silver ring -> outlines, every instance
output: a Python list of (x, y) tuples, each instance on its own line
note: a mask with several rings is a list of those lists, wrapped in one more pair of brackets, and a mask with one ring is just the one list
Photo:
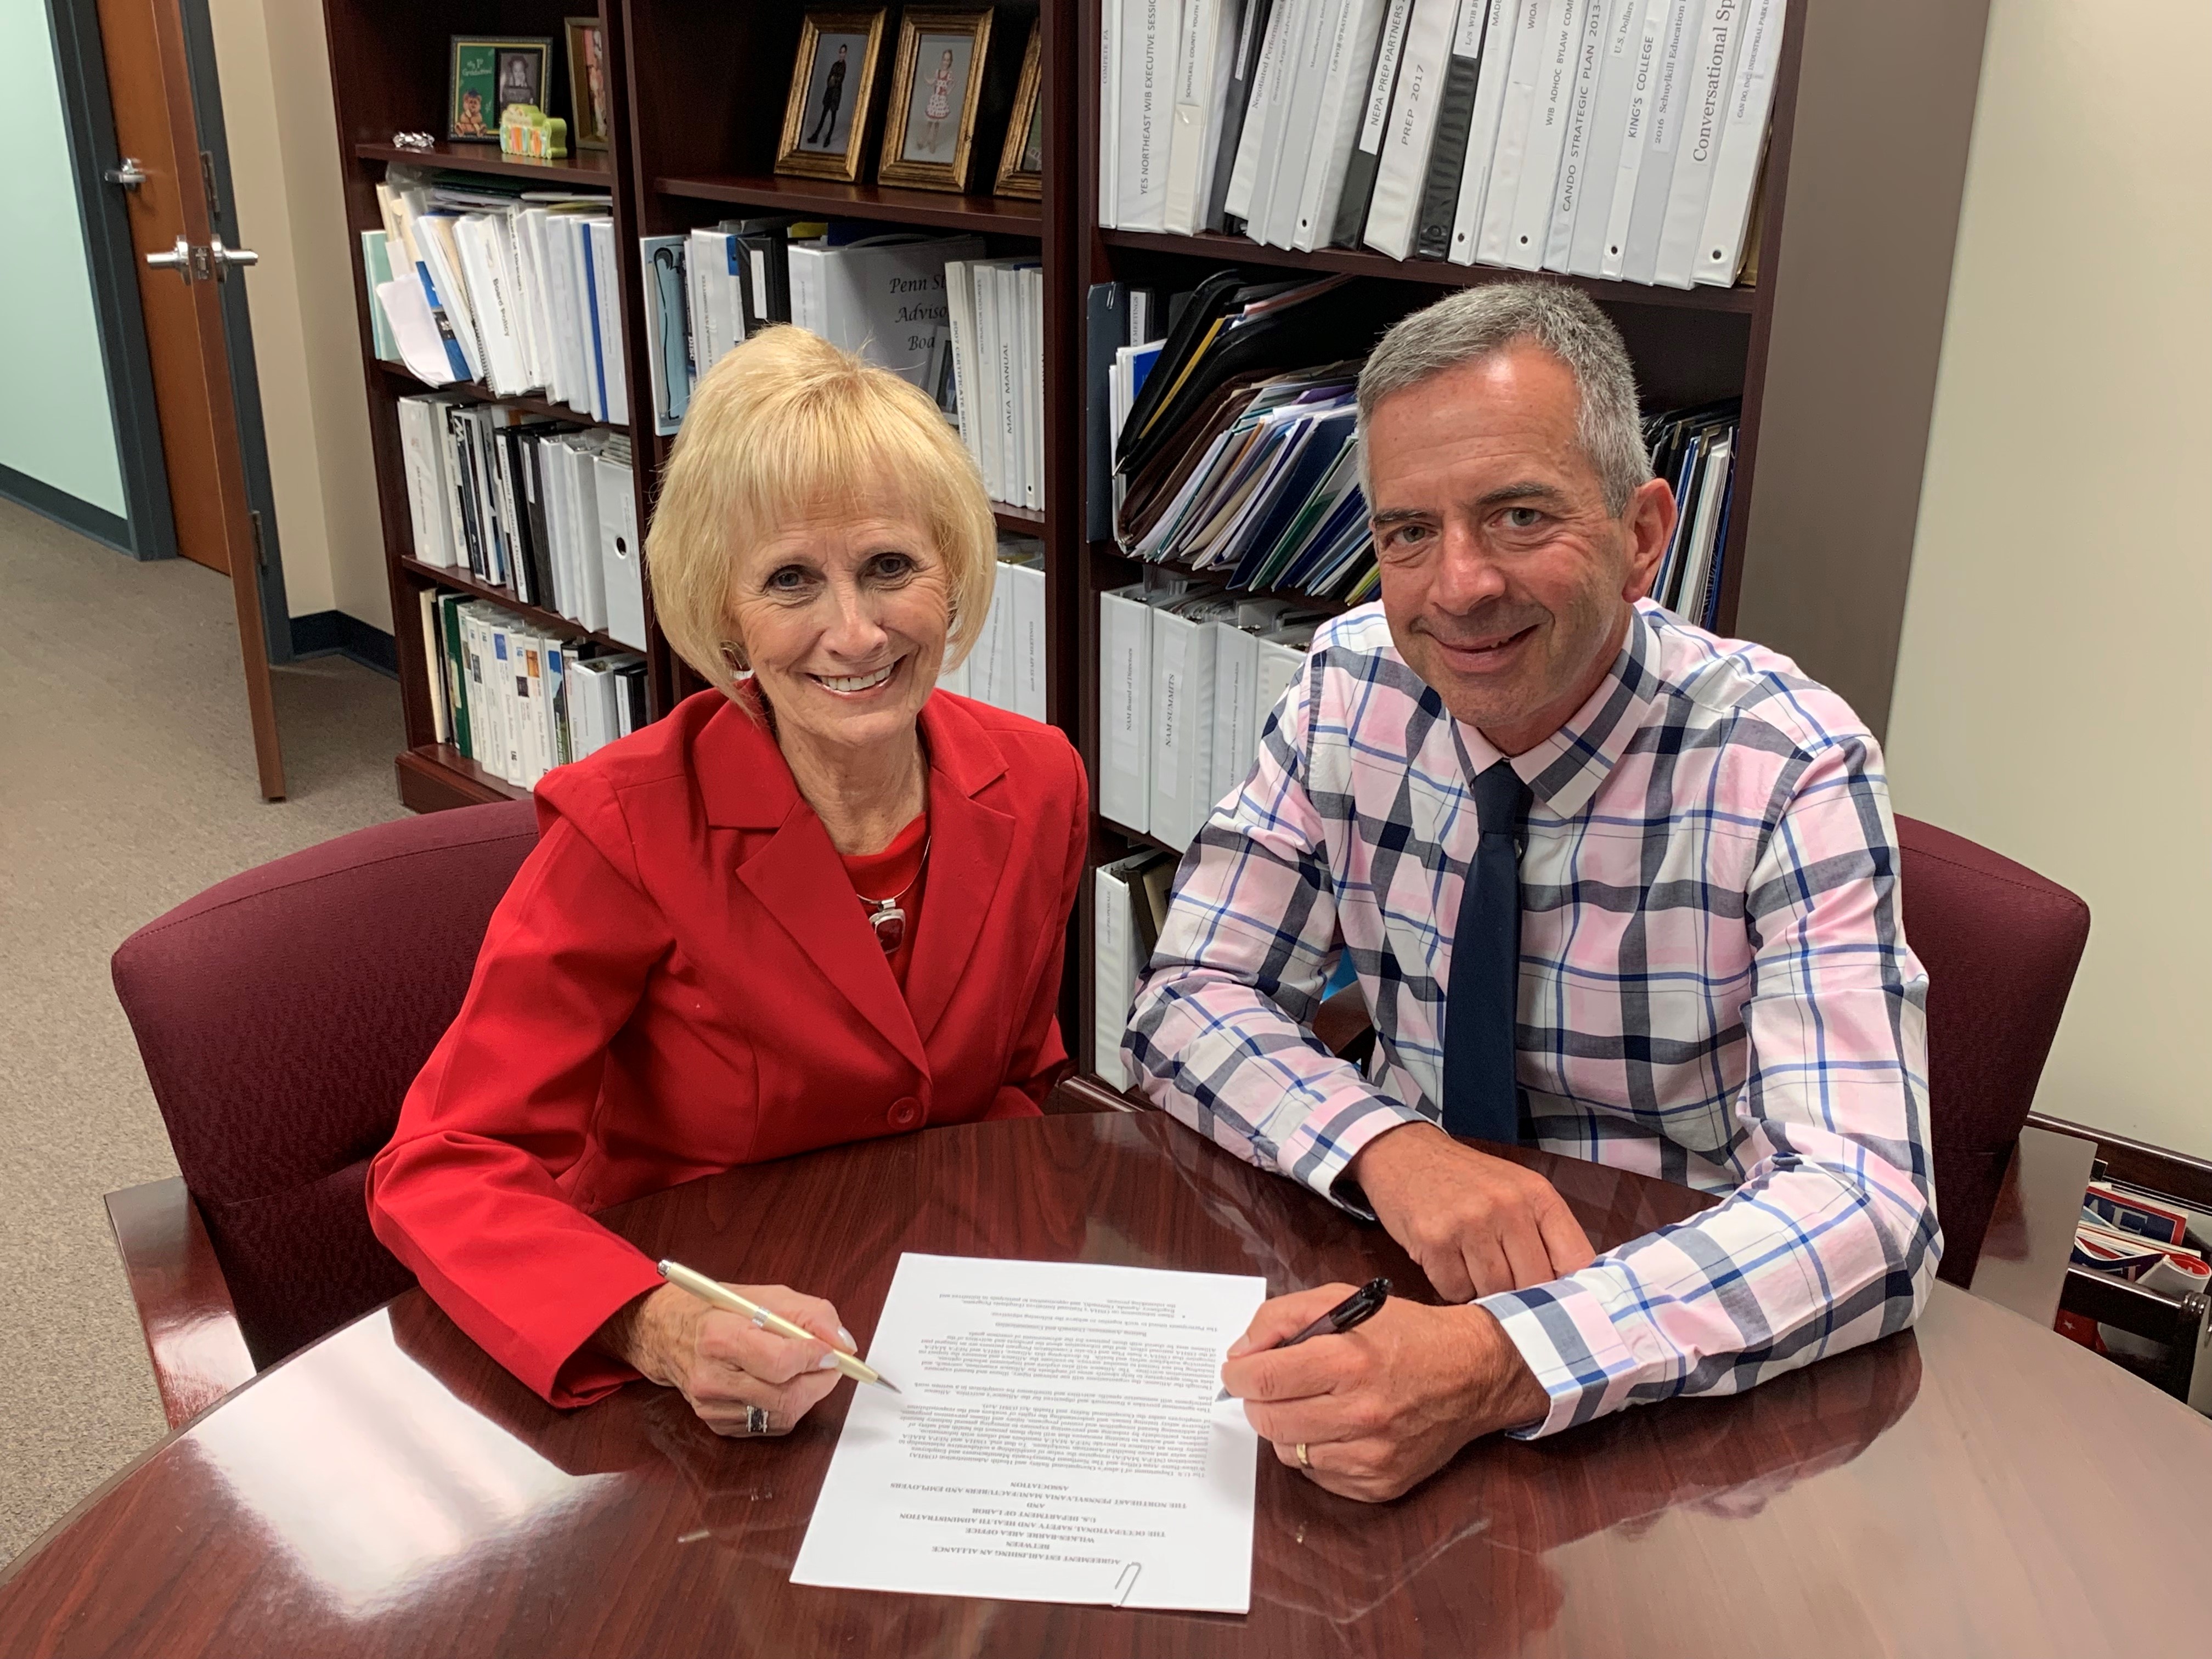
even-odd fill
[(747, 1435), (765, 1436), (769, 1432), (769, 1417), (766, 1410), (757, 1406), (749, 1406), (747, 1409), (746, 1424)]
[(1309, 1471), (1312, 1468), (1308, 1454), (1307, 1443), (1297, 1443), (1295, 1449), (1297, 1460), (1301, 1468)]

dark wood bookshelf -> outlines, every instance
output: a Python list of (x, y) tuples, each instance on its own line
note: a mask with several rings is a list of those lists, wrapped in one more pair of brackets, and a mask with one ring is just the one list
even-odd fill
[[(325, 0), (349, 228), (378, 227), (374, 187), (389, 162), (609, 191), (615, 222), (630, 409), (651, 407), (637, 238), (683, 233), (748, 209), (983, 234), (995, 255), (1034, 254), (1044, 267), (1044, 507), (994, 508), (1000, 527), (1044, 542), (1050, 656), (1048, 709), (1097, 776), (1097, 592), (1132, 580), (1143, 566), (1085, 535), (1085, 316), (1088, 285), (1113, 279), (1152, 289), (1162, 302), (1222, 266), (1352, 276), (1412, 307), (1454, 288), (1522, 278), (1517, 271), (1387, 258), (1360, 247), (1292, 252), (1224, 235), (1181, 236), (1102, 228), (1097, 216), (1100, 0), (1010, 0), (996, 6), (968, 195), (896, 188), (874, 182), (899, 16), (888, 17), (862, 179), (852, 184), (780, 176), (773, 171), (805, 0), (597, 0), (608, 44), (612, 148), (548, 164), (501, 156), (494, 145), (440, 143), (426, 153), (392, 146), (396, 131), (440, 130), (452, 15), (420, 0)], [(1591, 295), (1620, 327), (1652, 407), (1743, 398), (1719, 623), (1783, 650), (1850, 699), (1879, 734), (1886, 722), (1986, 15), (1986, 0), (1936, 8), (1915, 0), (1822, 3), (1807, 49), (1811, 0), (1789, 0), (1752, 285), (1680, 289), (1560, 277)], [(425, 582), (477, 592), (544, 621), (499, 590), (413, 560), (395, 404), (416, 382), (376, 362), (357, 274), (360, 326), (410, 743), (398, 759), (402, 798), (422, 808), (516, 793), (435, 742), (414, 595)], [(1031, 24), (1042, 24), (1042, 199), (1032, 202), (989, 194)], [(1091, 896), (1085, 882), (1070, 942), (1063, 1032), (1080, 1065), (1091, 1064)], [(698, 684), (652, 623), (648, 591), (647, 714), (656, 719)], [(554, 39), (556, 79), (565, 88), (562, 22), (568, 0), (500, 0), (498, 27)], [(638, 524), (647, 526), (672, 441), (640, 422), (631, 434)], [(1158, 842), (1093, 815), (1093, 862)], [(1316, 357), (1360, 355), (1369, 341), (1315, 341)], [(1877, 64), (1885, 92), (1871, 114), (1863, 92)], [(573, 421), (567, 408), (526, 398), (510, 402)]]
[(1609, 304), (1683, 308), (1707, 312), (1749, 313), (1754, 309), (1756, 289), (1748, 286), (1681, 289), (1513, 270), (1486, 265), (1463, 266), (1437, 260), (1398, 260), (1368, 250), (1334, 247), (1308, 252), (1266, 246), (1243, 236), (1212, 233), (1188, 235), (1109, 228), (1097, 233), (1106, 248), (1206, 258), (1218, 264), (1254, 264), (1346, 274), (1443, 287), (1468, 287), (1522, 280), (1535, 275), (1578, 289)]
[(397, 562), (402, 572), (440, 586), (495, 602), (534, 624), (563, 638), (587, 640), (616, 652), (636, 652), (639, 648), (605, 633), (590, 630), (559, 612), (521, 600), (510, 588), (481, 580), (467, 570), (431, 564), (410, 556), (401, 556)]
[(1042, 217), (1041, 203), (988, 195), (961, 195), (870, 184), (848, 184), (768, 174), (655, 179), (653, 185), (659, 193), (675, 198), (830, 218), (854, 218), (976, 234), (1007, 234), (1035, 238), (1041, 234)]
[(627, 422), (598, 422), (567, 404), (533, 396), (500, 396), (475, 382), (453, 382), (434, 387), (423, 383), (403, 366), (379, 359), (378, 367), (401, 386), (400, 396), (432, 392), (453, 395), (464, 401), (507, 405), (584, 427), (599, 427), (626, 436), (631, 431)]
[(562, 160), (540, 160), (506, 154), (496, 144), (459, 141), (440, 141), (430, 149), (412, 149), (387, 143), (363, 142), (352, 146), (357, 160), (544, 181), (580, 189), (612, 191), (616, 179), (609, 151), (577, 151)]
[(469, 759), (449, 744), (432, 742), (410, 746), (395, 758), (402, 803), (415, 811), (441, 811), (454, 807), (527, 798), (531, 792), (518, 788)]
[(1149, 833), (1133, 830), (1102, 815), (1097, 819), (1100, 827), (1108, 833), (1120, 837), (1133, 848), (1142, 847), (1173, 854), (1180, 859), (1182, 851), (1169, 842)]

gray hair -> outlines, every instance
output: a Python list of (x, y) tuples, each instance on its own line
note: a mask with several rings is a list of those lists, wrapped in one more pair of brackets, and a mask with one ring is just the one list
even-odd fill
[[(1636, 489), (1652, 477), (1632, 366), (1617, 327), (1589, 298), (1577, 289), (1547, 282), (1506, 282), (1465, 289), (1401, 319), (1385, 334), (1361, 369), (1357, 389), (1358, 422), (1363, 439), (1381, 400), (1448, 371), (1528, 340), (1560, 361), (1573, 376), (1578, 396), (1577, 435), (1600, 482), (1607, 511), (1618, 517)], [(1363, 442), (1363, 482), (1368, 465)]]

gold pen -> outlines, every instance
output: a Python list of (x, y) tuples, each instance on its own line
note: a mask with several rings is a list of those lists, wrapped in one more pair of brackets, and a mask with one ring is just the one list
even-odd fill
[[(718, 1281), (673, 1261), (662, 1260), (657, 1268), (665, 1279), (714, 1306), (750, 1318), (755, 1325), (790, 1339), (804, 1341), (818, 1341), (822, 1340), (815, 1334), (733, 1291)], [(859, 1382), (874, 1384), (897, 1395), (901, 1390), (856, 1356), (831, 1347), (830, 1352), (840, 1372)]]

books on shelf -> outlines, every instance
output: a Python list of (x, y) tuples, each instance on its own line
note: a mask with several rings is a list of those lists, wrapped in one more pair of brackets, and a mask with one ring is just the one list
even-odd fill
[(950, 261), (981, 259), (986, 250), (980, 236), (931, 236), (912, 232), (876, 233), (843, 240), (835, 222), (821, 239), (792, 241), (787, 247), (791, 320), (847, 350), (856, 352), (916, 384), (949, 412), (953, 403), (952, 371), (946, 346), (946, 265)]
[(948, 323), (945, 337), (953, 392), (951, 401), (960, 434), (983, 478), (987, 492), (994, 501), (1037, 511), (1044, 505), (1043, 368), (1043, 272), (1034, 258), (987, 259), (963, 254), (943, 265)]
[(1744, 281), (1786, 4), (1778, 0), (1103, 0), (1099, 222), (1124, 229), (1228, 230), (1278, 247), (1365, 246), (1392, 258), (1440, 258), (1688, 288)]
[(1051, 650), (1045, 595), (1044, 547), (1042, 542), (1030, 537), (1000, 536), (992, 601), (977, 638), (967, 658), (957, 667), (941, 672), (938, 684), (946, 690), (1042, 722), (1047, 717), (1048, 669)]
[(453, 394), (431, 392), (398, 399), (413, 556), (423, 564), (465, 570), (478, 581), (509, 590), (519, 602), (554, 612), (640, 651), (645, 648), (643, 586), (637, 542), (629, 440), (604, 428), (585, 428), (506, 404), (462, 402)]
[(645, 659), (543, 628), (489, 600), (426, 588), (418, 594), (434, 737), (510, 784), (531, 788), (553, 768), (582, 757), (646, 723)]
[(1286, 599), (1232, 594), (1178, 577), (1156, 578), (1099, 595), (1099, 811), (1123, 830), (1149, 835), (1180, 851), (1188, 847), (1215, 806), (1241, 786), (1252, 769), (1267, 717), (1298, 671), (1319, 617)]
[(362, 257), (374, 310), (390, 332), (395, 360), (430, 386), (474, 381), (498, 398), (541, 393), (592, 420), (624, 425), (628, 418), (618, 273), (609, 199), (605, 194), (526, 191), (501, 180), (422, 171), (395, 165), (375, 189), (384, 229), (363, 236)]

